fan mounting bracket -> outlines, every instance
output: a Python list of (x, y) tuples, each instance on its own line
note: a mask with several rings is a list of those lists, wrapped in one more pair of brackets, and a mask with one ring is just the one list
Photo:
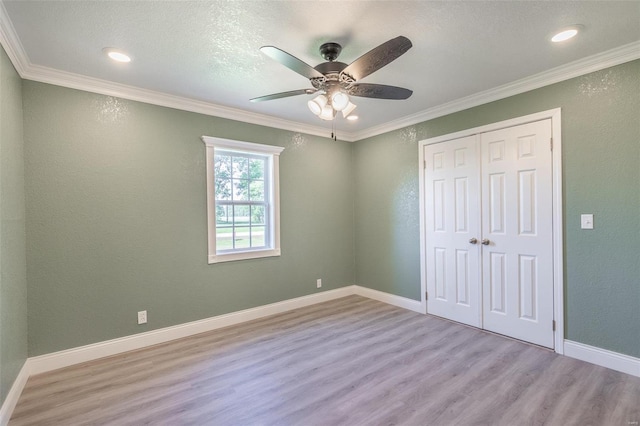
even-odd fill
[(333, 42), (329, 42), (321, 45), (319, 49), (321, 55), (326, 61), (332, 62), (336, 60), (341, 52), (342, 48), (340, 44)]

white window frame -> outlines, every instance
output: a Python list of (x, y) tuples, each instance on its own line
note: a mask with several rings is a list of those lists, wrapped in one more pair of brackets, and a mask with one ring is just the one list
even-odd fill
[[(279, 256), (281, 255), (280, 242), (280, 217), (279, 184), (279, 155), (285, 149), (282, 147), (246, 142), (207, 136), (201, 136), (206, 148), (206, 174), (207, 196), (208, 246), (208, 264), (232, 261)], [(214, 167), (216, 149), (231, 152), (254, 155), (266, 156), (269, 166), (265, 172), (265, 185), (270, 186), (266, 192), (269, 197), (268, 223), (264, 225), (269, 228), (270, 241), (267, 248), (256, 249), (236, 250), (230, 252), (218, 253), (216, 247), (216, 224), (215, 173)]]

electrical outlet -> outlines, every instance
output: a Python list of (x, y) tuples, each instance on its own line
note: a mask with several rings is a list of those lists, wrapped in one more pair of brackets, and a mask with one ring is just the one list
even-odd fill
[(316, 281), (317, 288), (321, 288), (322, 286), (322, 281), (321, 279), (317, 279), (317, 283)]
[(138, 324), (146, 324), (147, 322), (147, 312), (145, 309), (144, 311), (140, 311), (137, 313), (138, 319)]

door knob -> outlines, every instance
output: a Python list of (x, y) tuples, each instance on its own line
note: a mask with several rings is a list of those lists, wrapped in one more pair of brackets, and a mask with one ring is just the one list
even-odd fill
[(477, 240), (478, 242), (477, 238), (471, 238), (470, 240), (469, 238), (469, 243), (473, 244), (477, 244)]
[(480, 242), (484, 245), (488, 245), (490, 244), (490, 240), (488, 239), (484, 239)]

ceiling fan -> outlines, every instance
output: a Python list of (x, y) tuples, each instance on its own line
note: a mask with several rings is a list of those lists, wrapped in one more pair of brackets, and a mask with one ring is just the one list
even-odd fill
[(351, 101), (349, 96), (385, 99), (403, 100), (409, 98), (413, 92), (409, 89), (393, 86), (365, 83), (359, 83), (359, 81), (398, 58), (412, 47), (411, 41), (403, 36), (398, 36), (382, 44), (363, 55), (348, 65), (344, 63), (336, 61), (342, 49), (340, 44), (332, 42), (322, 44), (319, 49), (321, 55), (327, 61), (316, 66), (312, 67), (299, 59), (284, 51), (273, 46), (265, 46), (260, 48), (261, 52), (290, 69), (309, 79), (313, 88), (302, 89), (268, 95), (251, 99), (252, 102), (259, 102), (299, 95), (321, 93), (307, 103), (312, 113), (325, 120), (333, 120), (340, 110), (345, 118), (357, 107)]

